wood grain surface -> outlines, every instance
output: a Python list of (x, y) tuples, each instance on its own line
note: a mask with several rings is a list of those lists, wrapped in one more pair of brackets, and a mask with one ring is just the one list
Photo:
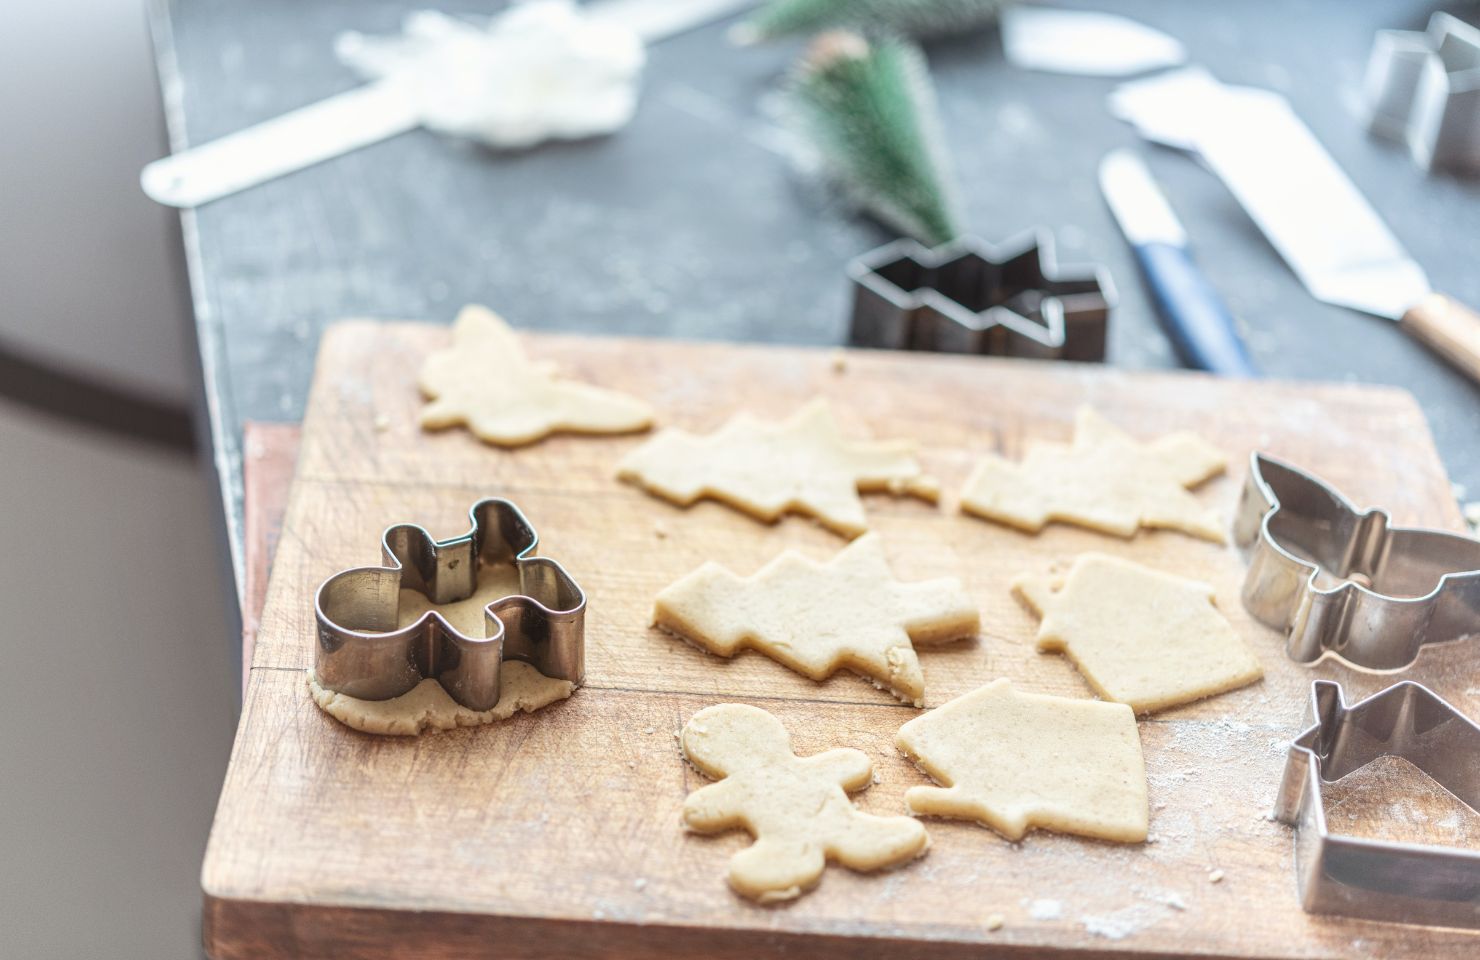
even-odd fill
[[(746, 957), (804, 950), (817, 958), (1005, 956), (1468, 957), (1480, 950), (1478, 934), (1305, 915), (1296, 904), (1290, 830), (1265, 818), (1283, 763), (1283, 743), (1299, 729), (1311, 678), (1335, 677), (1356, 697), (1390, 682), (1328, 664), (1309, 670), (1286, 661), (1278, 634), (1250, 622), (1237, 602), (1244, 566), (1236, 551), (1167, 532), (1120, 540), (1056, 525), (1033, 537), (955, 513), (955, 493), (979, 453), (1020, 454), (1028, 441), (1068, 439), (1076, 405), (1088, 402), (1140, 437), (1190, 427), (1228, 452), (1231, 470), (1199, 495), (1228, 513), (1253, 448), (1305, 465), (1364, 503), (1382, 502), (1399, 522), (1460, 529), (1460, 518), (1419, 409), (1406, 393), (1386, 389), (1224, 381), (1196, 375), (1138, 375), (1086, 366), (849, 351), (840, 370), (831, 351), (530, 335), (529, 351), (580, 377), (647, 397), (665, 422), (707, 432), (739, 408), (778, 418), (818, 393), (829, 397), (848, 431), (912, 439), (947, 491), (942, 507), (872, 495), (866, 504), (901, 579), (961, 576), (983, 609), (979, 640), (921, 652), (930, 706), (1004, 675), (1026, 689), (1088, 697), (1089, 689), (1063, 657), (1033, 652), (1034, 619), (1009, 595), (1008, 581), (1093, 548), (1212, 582), (1219, 604), (1267, 668), (1262, 683), (1140, 722), (1150, 781), (1152, 843), (1124, 847), (1035, 832), (1015, 845), (976, 825), (931, 819), (928, 856), (885, 875), (860, 875), (832, 866), (818, 890), (787, 906), (760, 908), (733, 895), (722, 880), (727, 858), (747, 841), (738, 833), (703, 839), (679, 830), (680, 803), (703, 780), (680, 761), (673, 735), (695, 710), (727, 699), (758, 704), (784, 720), (803, 755), (846, 744), (874, 756), (880, 782), (857, 797), (864, 810), (900, 813), (904, 790), (926, 779), (892, 749), (896, 728), (918, 713), (849, 673), (815, 684), (752, 652), (720, 661), (647, 627), (653, 594), (708, 558), (747, 573), (789, 545), (823, 559), (844, 542), (802, 518), (766, 526), (711, 502), (680, 510), (611, 479), (615, 461), (642, 438), (555, 438), (516, 452), (484, 447), (461, 430), (426, 436), (415, 426), (417, 360), (448, 337), (438, 328), (347, 323), (326, 334), (232, 758), (203, 869), (206, 947), (213, 957)], [(515, 498), (541, 533), (542, 553), (558, 558), (588, 590), (587, 685), (569, 700), (499, 726), (403, 739), (370, 737), (340, 726), (313, 706), (304, 683), (313, 641), (311, 591), (335, 570), (376, 561), (383, 527), (413, 519), (442, 537), (465, 531), (467, 506), (487, 494)], [(1366, 793), (1344, 783), (1341, 820), (1354, 832), (1411, 839), (1427, 823), (1441, 840), (1472, 845), (1474, 822), (1445, 795), (1386, 765)], [(1473, 714), (1480, 710), (1474, 661), (1461, 644), (1429, 650), (1410, 673)]]

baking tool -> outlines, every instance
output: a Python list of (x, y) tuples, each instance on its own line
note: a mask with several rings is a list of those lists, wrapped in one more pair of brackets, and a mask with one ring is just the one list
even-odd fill
[(1227, 376), (1254, 377), (1258, 373), (1226, 307), (1190, 254), (1185, 232), (1142, 160), (1130, 150), (1115, 150), (1105, 156), (1099, 170), (1100, 186), (1119, 226), (1135, 252), (1165, 330), (1183, 364)]
[(1190, 147), (1221, 178), (1313, 296), (1323, 301), (1397, 320), (1402, 330), (1425, 343), (1471, 378), (1480, 383), (1480, 315), (1449, 297), (1434, 293), (1425, 274), (1281, 96), (1267, 90), (1220, 85), (1203, 71), (1187, 70), (1122, 85), (1112, 96), (1112, 109), (1135, 124), (1141, 132), (1180, 147)]
[[(632, 439), (556, 440), (503, 456), (464, 439), (414, 430), (415, 390), (399, 387), (424, 354), (446, 345), (446, 331), (434, 325), (361, 321), (326, 328), (306, 410), (303, 445), (241, 720), (201, 873), (207, 954), (258, 960), (341, 956), (489, 958), (540, 952), (549, 957), (769, 958), (782, 950), (806, 960), (857, 960), (880, 952), (916, 960), (963, 960), (1009, 945), (1031, 960), (1175, 960), (1212, 953), (1244, 960), (1305, 960), (1363, 955), (1384, 960), (1474, 960), (1475, 933), (1308, 917), (1293, 896), (1292, 846), (1265, 820), (1283, 762), (1267, 744), (1296, 734), (1301, 707), (1251, 721), (1248, 732), (1213, 736), (1204, 710), (1177, 710), (1142, 728), (1148, 757), (1162, 757), (1154, 818), (1154, 898), (1105, 880), (1124, 860), (1112, 849), (1030, 838), (1022, 850), (980, 831), (934, 830), (936, 849), (897, 875), (835, 877), (801, 909), (737, 909), (733, 893), (704, 879), (714, 842), (682, 837), (674, 806), (698, 781), (676, 758), (674, 734), (697, 708), (720, 702), (759, 703), (791, 725), (804, 745), (892, 744), (904, 712), (860, 706), (854, 681), (818, 684), (753, 655), (720, 662), (649, 628), (655, 594), (707, 557), (756, 564), (791, 540), (819, 559), (831, 551), (804, 521), (760, 526), (715, 506), (682, 511), (611, 481), (612, 462)], [(528, 333), (528, 351), (612, 389), (662, 394), (680, 422), (702, 429), (745, 407), (774, 416), (824, 391), (857, 431), (881, 436), (911, 424), (932, 464), (963, 464), (983, 451), (1064, 439), (1068, 412), (1089, 401), (1140, 435), (1154, 436), (1194, 417), (1205, 440), (1243, 459), (1254, 436), (1310, 470), (1334, 477), (1352, 468), (1353, 450), (1376, 464), (1363, 490), (1415, 524), (1458, 522), (1449, 485), (1418, 406), (1403, 392), (1361, 385), (1263, 381), (923, 353)], [(499, 724), (393, 742), (322, 721), (304, 683), (313, 655), (312, 599), (327, 557), (378, 564), (378, 532), (394, 519), (461, 518), (477, 492), (513, 499), (536, 525), (544, 550), (567, 566), (590, 597), (585, 650), (587, 683), (570, 701)], [(890, 560), (900, 574), (929, 579), (970, 569), (973, 583), (1005, 585), (1026, 571), (1024, 547), (1059, 548), (990, 524), (958, 529), (919, 504), (882, 502)], [(1114, 543), (1116, 555), (1206, 582), (1220, 582), (1229, 559), (1222, 550), (1185, 549), (1171, 562), (1165, 536)], [(926, 668), (941, 703), (982, 683), (982, 646), (970, 643), (932, 648)], [(1032, 643), (990, 643), (993, 674), (1033, 678), (1044, 669)], [(1021, 897), (1057, 901), (1062, 922), (1030, 921)], [(881, 771), (893, 795), (927, 778), (902, 764)], [(1302, 669), (1283, 658), (1266, 658), (1269, 695)], [(1435, 821), (1453, 809), (1427, 793), (1404, 805)], [(1457, 703), (1472, 681), (1459, 670), (1434, 689)], [(1175, 775), (1192, 748), (1205, 775)], [(983, 923), (987, 911), (1007, 912), (1007, 927)], [(1173, 892), (1189, 902), (1185, 912), (1159, 901)]]
[[(505, 499), (489, 498), (476, 502), (469, 511), (472, 525), (469, 533), (443, 541), (434, 540), (424, 528), (410, 523), (388, 527), (383, 536), (384, 566), (355, 568), (333, 575), (319, 587), (314, 603), (318, 639), (313, 670), (322, 687), (361, 699), (384, 700), (407, 693), (425, 678), (436, 678), (453, 699), (472, 710), (490, 710), (500, 699), (501, 662), (510, 659), (526, 661), (547, 676), (582, 683), (584, 670), (583, 628), (586, 599), (580, 587), (555, 560), (533, 556), (538, 536), (515, 504)], [(436, 605), (464, 600), (477, 590), (480, 571), (492, 565), (511, 566), (517, 571), (521, 593), (496, 599), (485, 608), (486, 635), (475, 637), (460, 632), (436, 610), (429, 610), (410, 625), (397, 627), (400, 590), (418, 590)]]
[(1480, 173), (1480, 30), (1449, 14), (1440, 12), (1432, 15), (1426, 31), (1378, 30), (1367, 68), (1365, 86), (1369, 112), (1368, 125), (1374, 134), (1405, 143), (1415, 161), (1426, 170), (1441, 169), (1470, 174)]
[(854, 259), (847, 267), (854, 293), (849, 342), (857, 346), (1071, 360), (1098, 361), (1104, 358), (1109, 317), (1116, 295), (1108, 272), (1097, 266), (1061, 268), (1055, 262), (1050, 233), (1032, 230), (996, 246), (970, 236), (929, 250), (909, 239), (892, 242)]
[(1186, 60), (1186, 51), (1181, 43), (1167, 34), (1124, 16), (1096, 11), (1062, 9), (1030, 5), (1010, 5), (1001, 13), (1001, 34), (1004, 53), (1009, 62), (1021, 68), (1088, 76), (1127, 76), (1178, 65)]
[(1353, 666), (1374, 670), (1400, 670), (1414, 663), (1424, 645), (1460, 639), (1480, 632), (1480, 541), (1445, 531), (1391, 526), (1388, 513), (1375, 509), (1361, 511), (1313, 475), (1263, 454), (1255, 452), (1234, 519), (1234, 541), (1249, 552), (1249, 567), (1241, 598), (1252, 616), (1269, 626), (1287, 631), (1287, 654), (1296, 661), (1313, 664), (1329, 654)]
[(1385, 755), (1408, 760), (1463, 802), (1480, 811), (1480, 727), (1423, 685), (1406, 680), (1349, 706), (1338, 683), (1319, 679), (1312, 684), (1309, 714), (1311, 725), (1291, 743), (1274, 811), (1275, 818), (1296, 828), (1296, 872), (1301, 905), (1308, 912), (1442, 926), (1480, 927), (1480, 852), (1439, 845), (1388, 842), (1331, 833), (1322, 802), (1322, 784), (1333, 783)]
[[(415, 129), (423, 123), (413, 85), (401, 79), (387, 79), (366, 84), (237, 132), (151, 162), (142, 169), (140, 180), (144, 192), (157, 202), (176, 207), (194, 207)], [(645, 43), (652, 44), (753, 6), (752, 0), (599, 0), (581, 7), (583, 15), (596, 22), (617, 24), (635, 32)]]

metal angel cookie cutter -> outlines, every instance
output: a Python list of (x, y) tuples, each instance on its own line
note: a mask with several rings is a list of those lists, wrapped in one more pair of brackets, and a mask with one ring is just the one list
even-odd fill
[(930, 250), (909, 239), (889, 243), (849, 262), (848, 275), (855, 289), (849, 343), (859, 346), (1036, 358), (1096, 361), (1104, 359), (1108, 319), (1116, 296), (1107, 270), (1093, 266), (1061, 270), (1054, 261), (1051, 236), (1045, 231), (1032, 231), (996, 246), (968, 237)]
[(1406, 144), (1414, 160), (1425, 169), (1447, 169), (1459, 173), (1480, 174), (1480, 30), (1442, 11), (1432, 15), (1426, 31), (1378, 30), (1367, 69), (1365, 85), (1369, 112), (1368, 127), (1374, 134)]
[[(318, 639), (313, 669), (321, 686), (360, 699), (385, 700), (407, 693), (425, 678), (435, 678), (454, 700), (471, 710), (490, 710), (500, 699), (501, 662), (513, 659), (529, 663), (546, 676), (581, 683), (584, 669), (583, 629), (586, 598), (578, 583), (553, 559), (531, 556), (538, 543), (537, 534), (517, 506), (502, 498), (478, 500), (469, 511), (473, 529), (461, 536), (438, 542), (420, 525), (400, 524), (387, 528), (383, 536), (384, 566), (355, 568), (335, 574), (321, 585), (314, 600)], [(398, 627), (400, 590), (416, 589), (437, 605), (468, 599), (478, 587), (479, 573), (491, 565), (510, 566), (518, 573), (519, 593), (494, 599), (484, 610), (485, 636), (473, 637), (459, 631), (434, 609), (407, 626)]]
[(1460, 639), (1480, 632), (1480, 541), (1449, 532), (1391, 526), (1388, 514), (1376, 509), (1361, 511), (1318, 479), (1286, 463), (1255, 452), (1235, 517), (1233, 533), (1235, 542), (1249, 551), (1249, 567), (1242, 593), (1243, 604), (1259, 622), (1288, 632), (1286, 651), (1293, 660), (1311, 664), (1330, 654), (1355, 667), (1373, 670), (1400, 670), (1414, 663), (1424, 645)]
[(1306, 911), (1373, 919), (1448, 926), (1480, 927), (1480, 852), (1447, 846), (1382, 841), (1331, 834), (1322, 803), (1322, 785), (1335, 782), (1382, 756), (1398, 756), (1414, 764), (1461, 801), (1480, 811), (1480, 727), (1424, 686), (1410, 681), (1401, 682), (1348, 707), (1338, 683), (1321, 680), (1313, 683), (1310, 706), (1311, 726), (1292, 742), (1274, 810), (1274, 818), (1296, 827), (1296, 870), (1301, 904)]

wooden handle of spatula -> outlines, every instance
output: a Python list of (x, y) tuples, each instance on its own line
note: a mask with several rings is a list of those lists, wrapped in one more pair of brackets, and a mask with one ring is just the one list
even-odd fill
[(1480, 314), (1448, 296), (1435, 293), (1424, 298), (1406, 312), (1401, 319), (1400, 326), (1404, 331), (1420, 340), (1450, 362), (1475, 382), (1480, 384)]

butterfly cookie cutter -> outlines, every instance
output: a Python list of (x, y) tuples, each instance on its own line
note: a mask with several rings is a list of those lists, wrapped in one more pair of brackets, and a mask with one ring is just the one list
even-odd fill
[[(419, 524), (397, 524), (386, 529), (382, 539), (384, 566), (345, 569), (324, 581), (314, 598), (317, 630), (314, 671), (321, 686), (360, 699), (385, 700), (410, 692), (422, 679), (433, 678), (462, 706), (479, 711), (491, 709), (500, 699), (501, 663), (506, 660), (526, 661), (548, 677), (583, 682), (585, 594), (575, 580), (553, 559), (531, 556), (538, 544), (537, 533), (514, 503), (497, 497), (477, 501), (469, 510), (472, 528), (467, 534), (438, 542)], [(417, 590), (433, 604), (450, 604), (474, 595), (481, 571), (492, 565), (512, 566), (519, 576), (519, 593), (497, 598), (484, 607), (485, 635), (472, 637), (460, 631), (433, 608), (406, 626), (398, 626), (401, 589)]]
[(1232, 530), (1235, 542), (1249, 552), (1249, 567), (1241, 595), (1245, 607), (1259, 622), (1287, 632), (1286, 653), (1296, 661), (1313, 664), (1329, 654), (1357, 668), (1381, 671), (1410, 667), (1424, 645), (1447, 642), (1480, 633), (1480, 541), (1445, 531), (1391, 526), (1389, 515), (1378, 508), (1361, 511), (1315, 476), (1263, 454), (1254, 453)]
[(1335, 782), (1383, 756), (1397, 756), (1411, 762), (1465, 804), (1480, 810), (1480, 727), (1426, 687), (1411, 681), (1402, 681), (1353, 705), (1346, 704), (1340, 684), (1322, 679), (1313, 683), (1309, 708), (1311, 725), (1291, 743), (1273, 817), (1296, 828), (1296, 865), (1300, 901), (1306, 912), (1445, 926), (1480, 927), (1480, 852), (1440, 845), (1391, 842), (1332, 834), (1325, 816), (1321, 785)]
[(1108, 321), (1116, 296), (1108, 272), (1101, 267), (1059, 268), (1054, 259), (1051, 233), (1031, 230), (996, 246), (969, 236), (929, 250), (911, 239), (898, 240), (855, 258), (847, 267), (854, 293), (849, 342), (855, 346), (1100, 362), (1105, 355)]

